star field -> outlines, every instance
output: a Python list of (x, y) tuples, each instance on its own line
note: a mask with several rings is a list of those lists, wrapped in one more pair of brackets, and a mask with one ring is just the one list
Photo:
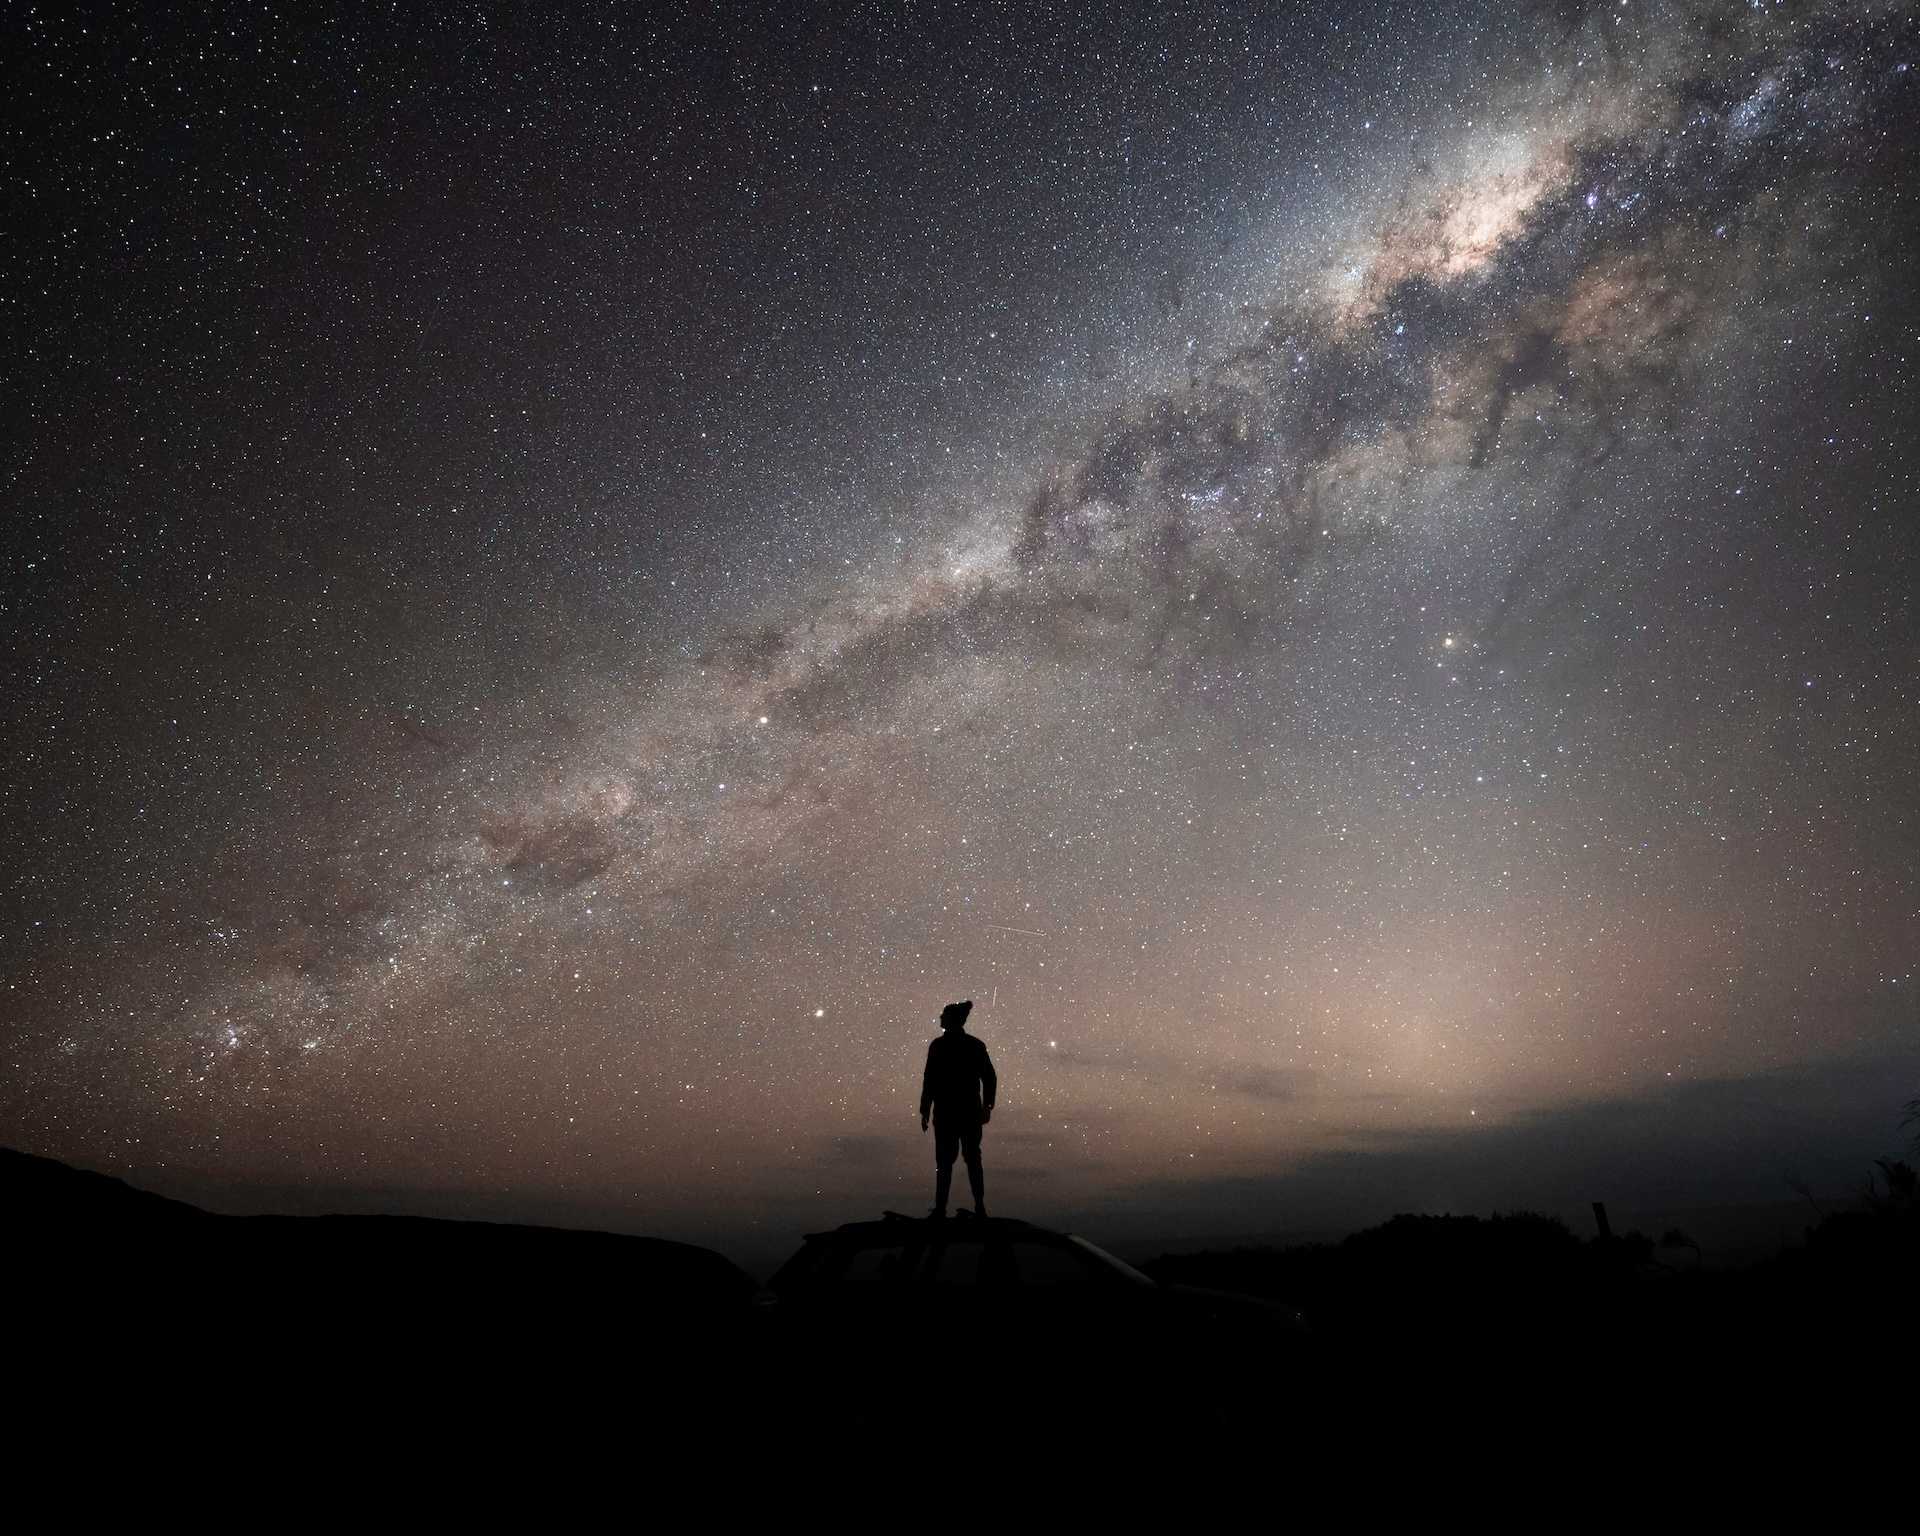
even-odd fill
[(10, 18), (5, 410), (5, 1072), (0, 1129), (8, 1143), (240, 1205), (374, 1203), (700, 1233), (792, 1229), (919, 1198), (918, 1064), (941, 1004), (970, 996), (1003, 1085), (987, 1148), (997, 1207), (1061, 1219), (1128, 1208), (1170, 1230), (1477, 1202), (1767, 1195), (1782, 1162), (1851, 1168), (1914, 1090), (1920, 853), (1913, 188), (1920, 28), (1906, 5), (1646, 4), (1176, 7), (1142, 20), (1079, 9), (811, 8), (764, 22), (665, 6), (297, 19), (251, 8), (190, 21), (46, 10)]

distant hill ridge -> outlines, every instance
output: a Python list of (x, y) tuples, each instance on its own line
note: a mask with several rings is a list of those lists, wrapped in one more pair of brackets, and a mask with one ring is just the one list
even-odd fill
[(515, 1317), (545, 1307), (558, 1327), (569, 1317), (670, 1308), (676, 1318), (743, 1308), (756, 1290), (753, 1280), (721, 1254), (691, 1244), (615, 1233), (403, 1216), (225, 1216), (133, 1187), (118, 1179), (11, 1149), (0, 1149), (0, 1201), (14, 1249), (13, 1275), (52, 1310), (106, 1306), (114, 1315), (196, 1308), (215, 1295), (230, 1309), (266, 1316), (291, 1305), (330, 1319), (392, 1322), (403, 1317), (434, 1326), (483, 1315)]
[(78, 1221), (151, 1222), (190, 1222), (215, 1218), (197, 1207), (134, 1187), (117, 1178), (12, 1149), (0, 1148), (0, 1196), (11, 1227), (69, 1226)]

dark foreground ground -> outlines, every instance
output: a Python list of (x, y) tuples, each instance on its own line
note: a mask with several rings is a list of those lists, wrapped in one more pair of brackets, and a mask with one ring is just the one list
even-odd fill
[(1919, 1383), (1920, 1209), (1910, 1184), (1817, 1224), (1800, 1247), (1746, 1270), (1708, 1270), (1684, 1246), (1631, 1237), (1585, 1242), (1546, 1217), (1400, 1218), (1333, 1245), (1164, 1257), (1146, 1267), (1180, 1308), (1143, 1308), (1158, 1293), (927, 1293), (809, 1306), (768, 1292), (719, 1254), (686, 1245), (609, 1234), (387, 1217), (221, 1217), (42, 1159), (0, 1152), (0, 1190), (10, 1216), (10, 1398), (67, 1438), (180, 1436), (211, 1454), (300, 1458), (357, 1445), (377, 1456), (477, 1458), (535, 1437), (580, 1455), (755, 1455), (774, 1445), (840, 1477), (932, 1445), (965, 1460), (1014, 1454), (1107, 1479), (1189, 1465), (1246, 1478), (1393, 1466), (1444, 1445), (1490, 1476), (1526, 1446), (1530, 1466), (1626, 1457), (1642, 1477), (1677, 1470), (1764, 1480), (1815, 1443), (1911, 1444)]

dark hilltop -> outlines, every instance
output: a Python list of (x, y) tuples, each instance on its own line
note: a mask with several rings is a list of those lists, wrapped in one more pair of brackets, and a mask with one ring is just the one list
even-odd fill
[[(1857, 1405), (1897, 1389), (1920, 1267), (1920, 1183), (1909, 1164), (1883, 1159), (1861, 1199), (1810, 1224), (1802, 1243), (1756, 1265), (1716, 1268), (1683, 1231), (1611, 1233), (1583, 1239), (1554, 1217), (1401, 1216), (1333, 1243), (1162, 1256), (1136, 1271), (1079, 1239), (1011, 1219), (887, 1217), (811, 1236), (765, 1287), (719, 1253), (688, 1244), (598, 1232), (404, 1217), (221, 1216), (47, 1159), (0, 1150), (0, 1194), (9, 1209), (18, 1314), (38, 1320), (16, 1359), (52, 1391), (168, 1379), (192, 1398), (324, 1417), (430, 1410), (436, 1436), (472, 1419), (534, 1427), (541, 1402), (602, 1403), (626, 1425), (660, 1435), (706, 1434), (720, 1424), (795, 1440), (859, 1434), (877, 1448), (914, 1437), (895, 1393), (928, 1378), (947, 1407), (1065, 1443), (1129, 1437), (1188, 1450), (1254, 1445), (1273, 1435), (1324, 1437), (1341, 1417), (1434, 1396), (1518, 1423), (1531, 1413), (1671, 1415), (1674, 1386), (1719, 1413), (1797, 1416), (1842, 1391)], [(800, 1424), (765, 1415), (797, 1394), (812, 1406)]]

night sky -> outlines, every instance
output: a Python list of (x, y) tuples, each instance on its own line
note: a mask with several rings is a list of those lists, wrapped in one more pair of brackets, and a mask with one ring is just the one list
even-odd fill
[(994, 1208), (1105, 1235), (1353, 1225), (1396, 1211), (1791, 1199), (1786, 1177), (1855, 1188), (1920, 1085), (1920, 297), (1920, 21), (1906, 4), (1418, 4), (746, 8), (645, 6), (8, 9), (5, 30), (0, 733), (0, 1141), (234, 1209), (393, 1209), (590, 1223), (742, 1245), (928, 1200), (933, 1158), (916, 1122), (919, 1068), (941, 1004), (968, 997), (1002, 1080), (986, 1158)]

